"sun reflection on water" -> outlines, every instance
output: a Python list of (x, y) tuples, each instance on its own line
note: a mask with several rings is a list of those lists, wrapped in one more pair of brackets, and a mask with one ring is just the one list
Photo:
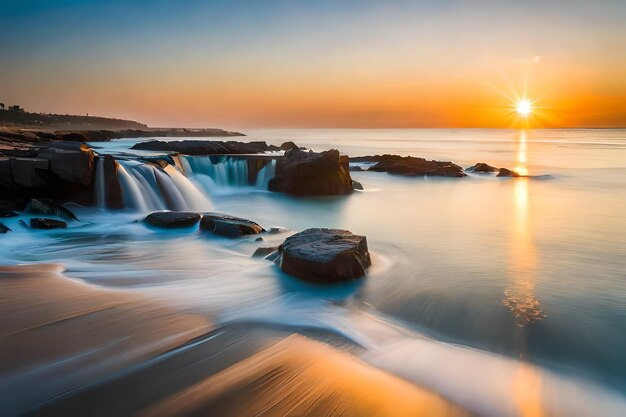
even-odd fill
[[(510, 243), (511, 251), (509, 270), (512, 281), (505, 291), (504, 305), (509, 309), (515, 318), (518, 326), (525, 326), (544, 317), (539, 300), (535, 297), (536, 275), (536, 253), (530, 230), (531, 226), (528, 199), (529, 178), (516, 178), (514, 186), (514, 212), (515, 216)], [(527, 164), (527, 153), (526, 132), (521, 130), (517, 146), (517, 158), (515, 170), (524, 176), (528, 173)]]

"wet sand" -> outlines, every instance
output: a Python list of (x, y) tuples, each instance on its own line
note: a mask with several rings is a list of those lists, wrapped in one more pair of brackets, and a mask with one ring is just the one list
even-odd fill
[(310, 334), (344, 350), (301, 335), (294, 335), (292, 330), (247, 324), (235, 325), (214, 329), (207, 318), (175, 311), (133, 292), (104, 289), (63, 276), (60, 264), (0, 267), (0, 314), (5, 318), (0, 326), (0, 343), (3, 359), (0, 369), (0, 408), (2, 415), (67, 416), (112, 416), (139, 415), (148, 417), (169, 416), (246, 416), (250, 415), (369, 416), (464, 416), (469, 414), (435, 394), (365, 364), (351, 355), (352, 348), (337, 336)]

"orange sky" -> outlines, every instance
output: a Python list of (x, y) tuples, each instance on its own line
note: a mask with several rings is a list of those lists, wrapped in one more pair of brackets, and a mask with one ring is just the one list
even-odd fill
[[(510, 107), (524, 91), (536, 102), (531, 124), (536, 127), (626, 127), (626, 54), (625, 3), (609, 0), (594, 2), (492, 2), (479, 0), (471, 5), (461, 1), (435, 2), (320, 2), (314, 5), (296, 2), (187, 2), (183, 8), (168, 0), (151, 7), (128, 6), (128, 2), (92, 0), (82, 3), (66, 0), (43, 7), (13, 7), (0, 11), (7, 35), (0, 45), (0, 101), (19, 104), (35, 112), (86, 113), (135, 119), (154, 126), (287, 127), (508, 127), (517, 124)], [(42, 22), (57, 21), (59, 30), (48, 32)]]

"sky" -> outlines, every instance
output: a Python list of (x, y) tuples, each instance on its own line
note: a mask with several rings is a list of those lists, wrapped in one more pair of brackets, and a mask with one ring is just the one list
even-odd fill
[(491, 0), (374, 1), (326, 0), (307, 1), (91, 0), (0, 0), (0, 103), (21, 105), (29, 111), (99, 115), (137, 120), (156, 127), (353, 127), (376, 128), (401, 127), (512, 127), (521, 121), (514, 111), (516, 99), (529, 98), (534, 109), (528, 122), (534, 127), (626, 127), (626, 0)]

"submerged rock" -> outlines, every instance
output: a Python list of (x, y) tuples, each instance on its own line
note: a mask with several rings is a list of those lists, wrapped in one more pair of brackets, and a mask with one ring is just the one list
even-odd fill
[(201, 220), (201, 214), (190, 212), (160, 211), (162, 212), (154, 212), (150, 214), (145, 218), (145, 222), (153, 226), (165, 228), (185, 228), (194, 226)]
[(284, 272), (309, 281), (329, 283), (350, 280), (363, 276), (371, 263), (370, 255), (368, 250), (366, 236), (353, 235), (350, 231), (338, 229), (312, 228), (296, 234), (286, 239), (283, 244), (279, 246), (279, 255), (276, 262)]
[(200, 224), (200, 228), (203, 230), (209, 231), (217, 235), (232, 238), (249, 235), (258, 234), (265, 231), (260, 225), (250, 220), (232, 216), (215, 213), (208, 213), (203, 215)]
[(255, 250), (255, 251), (252, 256), (253, 257), (265, 257), (278, 250), (278, 247), (260, 247)]
[(302, 196), (318, 196), (351, 194), (352, 190), (352, 180), (350, 176), (347, 157), (341, 157), (338, 150), (331, 150), (319, 153), (307, 152), (297, 149), (293, 149), (286, 152), (284, 157), (277, 161), (276, 174), (269, 182), (268, 189), (275, 192), (282, 192), (293, 195)]
[(10, 231), (11, 231), (11, 229), (2, 223), (0, 221), (0, 234), (4, 234)]
[(68, 209), (47, 198), (32, 198), (28, 204), (26, 211), (30, 213), (50, 215), (56, 216), (68, 220), (78, 220), (74, 213)]
[(520, 177), (520, 173), (519, 175), (517, 172), (510, 170), (506, 168), (500, 168), (498, 173), (497, 176), (498, 177)]
[(67, 228), (67, 224), (65, 221), (53, 219), (43, 218), (30, 218), (30, 227), (33, 229), (57, 229), (61, 228), (63, 229)]
[(427, 160), (423, 158), (407, 157), (386, 154), (381, 156), (369, 156), (350, 159), (356, 162), (377, 162), (374, 166), (370, 167), (368, 171), (383, 172), (387, 172), (393, 174), (412, 176), (433, 176), (456, 177), (462, 177), (467, 176), (460, 166), (448, 161), (441, 161)]
[(493, 166), (489, 165), (485, 163), (476, 163), (475, 165), (467, 169), (468, 172), (478, 173), (485, 174), (483, 173), (488, 173), (497, 172), (499, 169)]

